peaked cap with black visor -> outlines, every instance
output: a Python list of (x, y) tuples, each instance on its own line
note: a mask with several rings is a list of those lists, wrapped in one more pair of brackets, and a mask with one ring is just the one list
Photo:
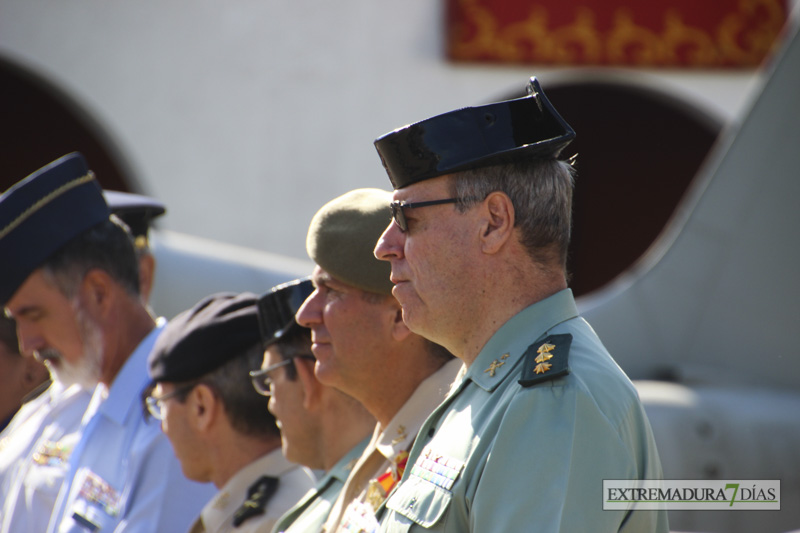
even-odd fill
[(0, 196), (0, 301), (4, 306), (14, 295), (28, 277), (54, 254), (74, 238), (96, 225), (108, 219), (110, 212), (100, 186), (80, 153), (75, 152), (64, 156), (43, 167), (14, 185)]
[(295, 320), (295, 315), (306, 299), (314, 290), (312, 282), (309, 278), (304, 278), (277, 285), (259, 297), (257, 303), (259, 329), (264, 347), (267, 347), (298, 328), (302, 328)]
[(484, 105), (459, 109), (399, 128), (376, 139), (374, 143), (389, 177), (395, 189), (401, 189), (411, 184), (460, 171), (496, 165), (523, 157), (555, 158), (575, 138), (575, 132), (558, 113), (545, 95), (536, 78), (531, 77), (528, 86), (528, 95), (521, 98)]

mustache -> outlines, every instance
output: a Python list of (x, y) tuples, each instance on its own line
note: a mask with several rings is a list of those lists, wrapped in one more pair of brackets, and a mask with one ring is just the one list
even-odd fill
[(51, 361), (55, 360), (59, 361), (63, 358), (61, 354), (58, 350), (51, 348), (47, 349), (33, 352), (33, 355), (36, 360), (40, 362)]

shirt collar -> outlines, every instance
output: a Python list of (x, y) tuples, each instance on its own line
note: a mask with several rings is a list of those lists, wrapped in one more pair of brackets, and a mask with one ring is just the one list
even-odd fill
[(201, 512), (202, 521), (206, 531), (219, 531), (226, 530), (225, 526), (231, 523), (233, 515), (247, 498), (249, 488), (256, 480), (265, 475), (274, 477), (278, 477), (290, 469), (298, 467), (285, 460), (279, 448), (260, 457), (235, 473), (222, 488), (205, 506)]
[(376, 447), (379, 452), (392, 462), (399, 453), (410, 449), (419, 430), (429, 414), (443, 401), (449, 392), (456, 376), (463, 365), (459, 359), (453, 358), (421, 382), (382, 432), (377, 436)]
[(494, 390), (518, 364), (528, 347), (550, 329), (561, 322), (579, 316), (571, 290), (565, 289), (524, 309), (507, 321), (488, 341), (464, 376), (488, 392)]
[[(149, 380), (147, 373), (147, 358), (158, 337), (168, 322), (163, 318), (157, 318), (155, 326), (141, 342), (128, 358), (118, 373), (109, 389), (101, 384), (96, 387), (90, 405), (96, 406), (96, 413), (101, 414), (120, 425), (124, 425), (127, 418), (133, 413), (138, 413), (142, 415), (141, 403), (138, 398)], [(89, 408), (87, 415), (94, 409)]]
[(326, 473), (318, 482), (316, 488), (318, 491), (322, 491), (333, 478), (343, 484), (346, 480), (355, 464), (370, 441), (370, 437), (367, 437), (355, 446), (332, 467)]

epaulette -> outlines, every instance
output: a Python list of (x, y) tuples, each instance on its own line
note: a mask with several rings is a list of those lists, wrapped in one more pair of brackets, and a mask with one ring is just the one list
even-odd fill
[(248, 490), (248, 498), (235, 512), (232, 523), (234, 527), (238, 527), (247, 520), (252, 517), (264, 514), (266, 506), (270, 499), (277, 489), (279, 482), (279, 478), (267, 476), (262, 476), (256, 482), (252, 484)]
[(529, 387), (569, 373), (568, 357), (572, 339), (572, 334), (549, 335), (543, 340), (530, 345), (523, 356), (524, 360), (521, 378), (518, 382), (524, 387)]

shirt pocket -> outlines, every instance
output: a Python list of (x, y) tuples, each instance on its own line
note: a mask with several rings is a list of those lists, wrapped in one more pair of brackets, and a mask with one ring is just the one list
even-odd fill
[(450, 504), (452, 497), (451, 492), (432, 483), (413, 475), (411, 475), (405, 482), (401, 483), (386, 502), (386, 508), (406, 518), (415, 524), (427, 528), (434, 526), (442, 519)]

